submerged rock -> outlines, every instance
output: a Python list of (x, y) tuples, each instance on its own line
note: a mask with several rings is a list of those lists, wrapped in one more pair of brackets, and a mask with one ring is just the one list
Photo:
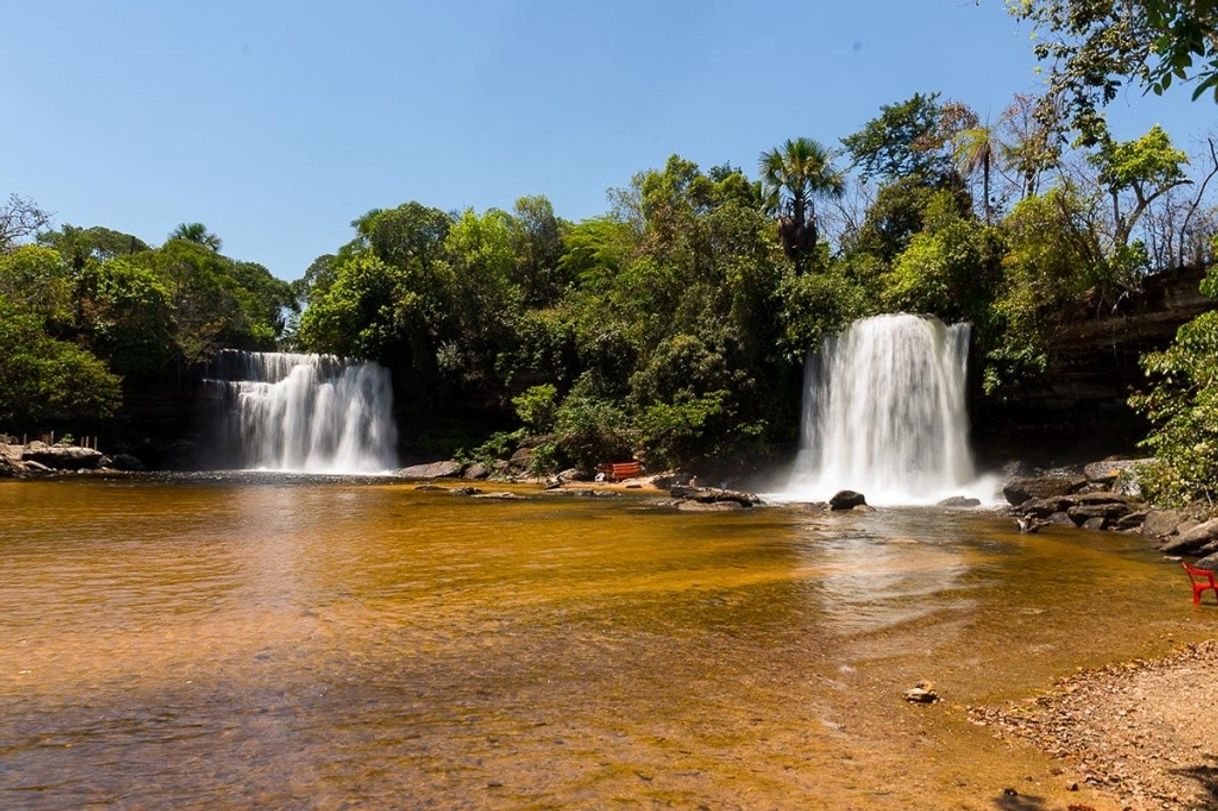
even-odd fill
[(404, 478), (421, 479), (454, 478), (460, 476), (463, 466), (455, 460), (447, 460), (411, 466), (398, 469), (396, 475)]
[(866, 501), (864, 495), (855, 491), (844, 490), (836, 493), (829, 501), (830, 509), (835, 511), (848, 510), (852, 509), (856, 507), (866, 505)]
[(685, 512), (724, 512), (739, 511), (745, 509), (744, 505), (736, 501), (728, 501), (702, 502), (690, 500), (680, 500), (676, 505), (676, 509)]
[(980, 499), (963, 496), (954, 496), (941, 500), (936, 506), (950, 508), (970, 508), (977, 507), (981, 505)]
[(670, 488), (670, 495), (676, 499), (690, 500), (702, 503), (733, 502), (743, 507), (750, 507), (763, 502), (756, 494), (752, 493), (715, 488), (708, 488), (685, 485), (677, 485)]
[(481, 499), (504, 500), (524, 500), (524, 497), (518, 494), (506, 491), (500, 492), (490, 492), (488, 493), (480, 492), (473, 494), (473, 498)]

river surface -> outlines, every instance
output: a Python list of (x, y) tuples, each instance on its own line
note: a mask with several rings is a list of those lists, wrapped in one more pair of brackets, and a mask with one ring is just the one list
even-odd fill
[[(396, 483), (215, 478), (0, 482), (0, 807), (348, 807), (1065, 808), (1068, 801), (1110, 807), (1087, 790), (1067, 795), (1062, 763), (998, 741), (966, 719), (965, 706), (1030, 696), (1076, 668), (1155, 653), (1205, 635), (1212, 617), (1192, 607), (1183, 576), (1135, 536), (1052, 529), (1022, 537), (1004, 516), (923, 508), (830, 516), (777, 507), (736, 514), (684, 514), (653, 509), (639, 496), (598, 499), (540, 495), (518, 502), (473, 500)], [(926, 677), (945, 699), (932, 707), (906, 704), (901, 692)]]

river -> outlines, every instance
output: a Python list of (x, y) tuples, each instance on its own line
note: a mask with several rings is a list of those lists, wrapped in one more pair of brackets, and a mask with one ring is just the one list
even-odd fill
[[(968, 721), (964, 707), (1033, 695), (1076, 668), (1155, 653), (1207, 634), (1180, 575), (1139, 537), (1048, 528), (1038, 535), (1018, 535), (1009, 517), (926, 508), (828, 516), (779, 507), (721, 515), (658, 511), (641, 496), (594, 499), (528, 493), (526, 502), (476, 500), (387, 481), (219, 476), (0, 483), (0, 807), (62, 808), (101, 803), (124, 806), (515, 807), (672, 805), (717, 808), (995, 808), (1017, 796), (1057, 808), (1072, 800), (1058, 764), (1031, 750), (1004, 744)], [(906, 704), (901, 693), (920, 679), (932, 679), (945, 700), (931, 707)]]

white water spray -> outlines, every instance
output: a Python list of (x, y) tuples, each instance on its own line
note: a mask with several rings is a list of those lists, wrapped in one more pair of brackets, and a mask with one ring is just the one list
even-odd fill
[(227, 430), (239, 447), (239, 466), (250, 469), (322, 473), (379, 473), (395, 468), (397, 433), (392, 410), (392, 391), (389, 372), (378, 364), (327, 355), (225, 351), (215, 359), (215, 383), (223, 385), (228, 399)]
[(826, 340), (819, 354), (810, 354), (806, 368), (799, 454), (785, 496), (792, 499), (824, 499), (841, 489), (859, 490), (874, 504), (927, 504), (952, 495), (976, 495), (987, 501), (992, 495), (992, 485), (977, 481), (967, 439), (966, 378), (970, 330), (968, 323), (948, 327), (933, 317), (894, 313), (856, 321), (842, 333)]

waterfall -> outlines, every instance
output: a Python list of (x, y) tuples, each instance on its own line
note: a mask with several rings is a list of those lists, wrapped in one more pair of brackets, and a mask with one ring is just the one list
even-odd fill
[(969, 324), (946, 325), (932, 317), (894, 313), (856, 321), (843, 332), (826, 340), (819, 353), (810, 354), (806, 365), (799, 451), (786, 496), (796, 498), (823, 499), (844, 488), (862, 492), (871, 503), (890, 504), (929, 503), (978, 488), (968, 442), (966, 377), (970, 330)]
[(393, 417), (390, 373), (378, 364), (329, 355), (249, 352), (226, 350), (215, 356), (213, 384), (222, 388), (226, 402), (226, 433), (236, 447), (237, 467), (299, 472), (334, 473), (366, 473), (386, 471), (396, 467), (397, 432)]

